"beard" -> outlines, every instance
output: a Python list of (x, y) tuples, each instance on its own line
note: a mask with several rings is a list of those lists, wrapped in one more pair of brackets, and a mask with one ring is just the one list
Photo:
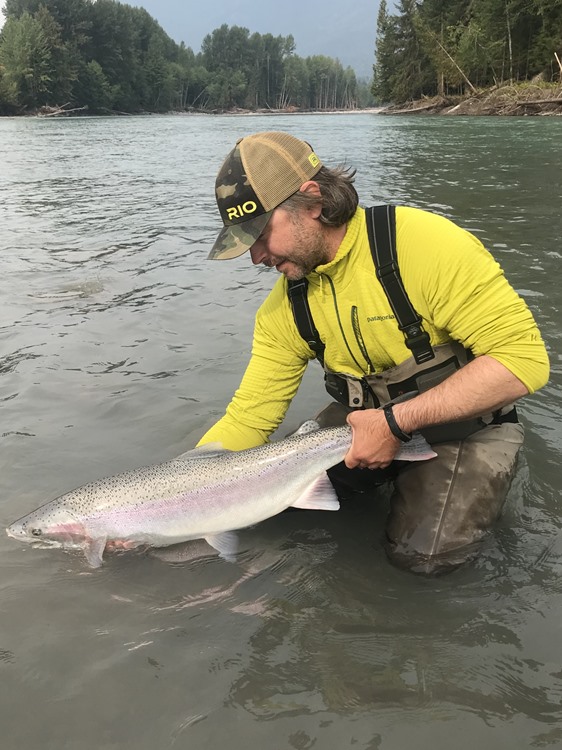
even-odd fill
[(293, 222), (294, 242), (295, 249), (288, 253), (284, 257), (276, 266), (278, 271), (282, 273), (290, 280), (300, 280), (309, 274), (320, 265), (324, 265), (331, 260), (330, 249), (322, 231), (322, 226), (316, 227), (303, 226), (297, 222), (296, 217)]

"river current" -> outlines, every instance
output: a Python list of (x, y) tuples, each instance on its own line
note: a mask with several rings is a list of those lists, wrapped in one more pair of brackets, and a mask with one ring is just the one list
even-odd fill
[[(239, 136), (260, 130), (286, 130), (310, 142), (325, 163), (355, 166), (361, 203), (402, 202), (442, 213), (479, 236), (536, 315), (551, 356), (550, 384), (519, 405), (527, 437), (504, 513), (475, 563), (444, 577), (425, 579), (395, 569), (387, 561), (381, 544), (388, 497), (346, 504), (338, 513), (285, 513), (241, 533), (245, 553), (237, 563), (226, 562), (195, 542), (183, 560), (171, 562), (146, 553), (112, 554), (100, 570), (91, 570), (79, 554), (30, 548), (0, 534), (0, 722), (3, 750), (91, 750), (246, 747), (340, 750), (444, 750), (562, 748), (562, 583), (561, 458), (562, 438), (561, 285), (562, 118), (390, 117), (365, 113), (279, 116), (163, 116), (67, 119), (0, 118), (0, 526), (5, 526), (42, 503), (92, 479), (170, 458), (188, 449), (221, 414), (239, 382), (249, 356), (254, 313), (276, 279), (275, 270), (252, 268), (248, 258), (212, 263), (205, 260), (220, 224), (214, 200), (214, 179), (221, 162)], [(313, 363), (279, 433), (288, 432), (327, 401), (319, 368)]]

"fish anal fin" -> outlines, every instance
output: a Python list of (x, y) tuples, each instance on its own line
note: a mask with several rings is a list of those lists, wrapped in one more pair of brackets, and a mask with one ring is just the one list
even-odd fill
[(230, 531), (204, 536), (204, 539), (210, 546), (217, 550), (222, 558), (231, 562), (235, 561), (238, 550), (238, 538), (237, 533)]
[(335, 491), (326, 473), (324, 473), (310, 485), (306, 489), (301, 496), (290, 505), (293, 507), (303, 509), (328, 510), (333, 511), (339, 510), (340, 505)]

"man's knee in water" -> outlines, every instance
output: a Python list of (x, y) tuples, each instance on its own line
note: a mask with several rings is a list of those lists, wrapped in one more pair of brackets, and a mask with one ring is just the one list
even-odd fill
[(426, 554), (406, 545), (397, 543), (387, 537), (384, 544), (385, 551), (390, 562), (396, 567), (409, 572), (420, 575), (433, 576), (443, 575), (455, 571), (460, 567), (474, 561), (477, 557), (481, 546), (481, 542), (475, 542), (440, 554)]
[(454, 441), (433, 446), (438, 454), (437, 458), (416, 466), (407, 467), (397, 478), (387, 521), (385, 550), (392, 563), (403, 569), (428, 575), (446, 573), (474, 560), (480, 551), (481, 544), (501, 514), (512, 481), (523, 436), (522, 428), (517, 424), (503, 424), (486, 428), (462, 441)]

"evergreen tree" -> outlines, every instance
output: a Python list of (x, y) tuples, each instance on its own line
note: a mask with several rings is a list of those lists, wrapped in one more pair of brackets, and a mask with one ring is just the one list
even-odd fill
[(310, 84), (308, 67), (304, 59), (296, 55), (292, 55), (287, 58), (284, 67), (284, 77), (281, 92), (280, 106), (287, 107), (307, 108), (310, 106), (308, 94)]
[(8, 93), (8, 103), (17, 108), (40, 106), (48, 101), (51, 65), (51, 54), (47, 38), (40, 22), (25, 10), (18, 18), (8, 18), (2, 30), (0, 49), (0, 66), (2, 66), (2, 89)]
[(49, 82), (49, 103), (62, 105), (73, 100), (73, 85), (77, 78), (79, 68), (81, 64), (81, 57), (75, 44), (71, 42), (63, 41), (63, 31), (61, 26), (54, 18), (46, 6), (41, 4), (34, 16), (41, 26), (49, 49), (50, 59)]
[(399, 101), (406, 101), (419, 98), (428, 90), (432, 90), (435, 82), (435, 75), (433, 67), (426, 51), (426, 46), (422, 37), (418, 21), (418, 8), (415, 0), (400, 0), (398, 7), (399, 15), (396, 26), (396, 48), (395, 55), (397, 64), (392, 79), (392, 98)]
[[(201, 108), (226, 109), (237, 107), (254, 109), (298, 107), (308, 109), (352, 108), (366, 100), (364, 85), (357, 82), (354, 71), (321, 54), (304, 59), (295, 54), (294, 37), (252, 33), (245, 28), (223, 24), (205, 37), (199, 54), (174, 42), (144, 9), (106, 0), (5, 0), (6, 23), (0, 33), (0, 113), (24, 112), (44, 105), (86, 107), (93, 113), (113, 110), (130, 112)], [(376, 50), (371, 91), (379, 102), (405, 102), (425, 95), (459, 93), (474, 87), (533, 78), (538, 75), (545, 81), (560, 80), (561, 74), (555, 55), (562, 56), (562, 0), (399, 0), (392, 15), (387, 0), (381, 0), (377, 19)]]
[(396, 18), (389, 15), (386, 0), (381, 0), (378, 13), (376, 39), (376, 59), (373, 68), (372, 94), (378, 102), (388, 102), (392, 99), (393, 91), (392, 82), (396, 64), (395, 57), (397, 48), (396, 27)]
[(106, 113), (112, 109), (114, 97), (114, 92), (99, 63), (95, 59), (83, 65), (79, 73), (76, 95), (78, 102), (86, 102), (89, 110), (92, 114), (101, 113)]
[(558, 80), (562, 82), (562, 73), (553, 54), (557, 52), (559, 59), (562, 59), (562, 0), (532, 0), (532, 8), (538, 19), (538, 27), (532, 48), (529, 55), (529, 63), (532, 71), (542, 75), (547, 80)]

